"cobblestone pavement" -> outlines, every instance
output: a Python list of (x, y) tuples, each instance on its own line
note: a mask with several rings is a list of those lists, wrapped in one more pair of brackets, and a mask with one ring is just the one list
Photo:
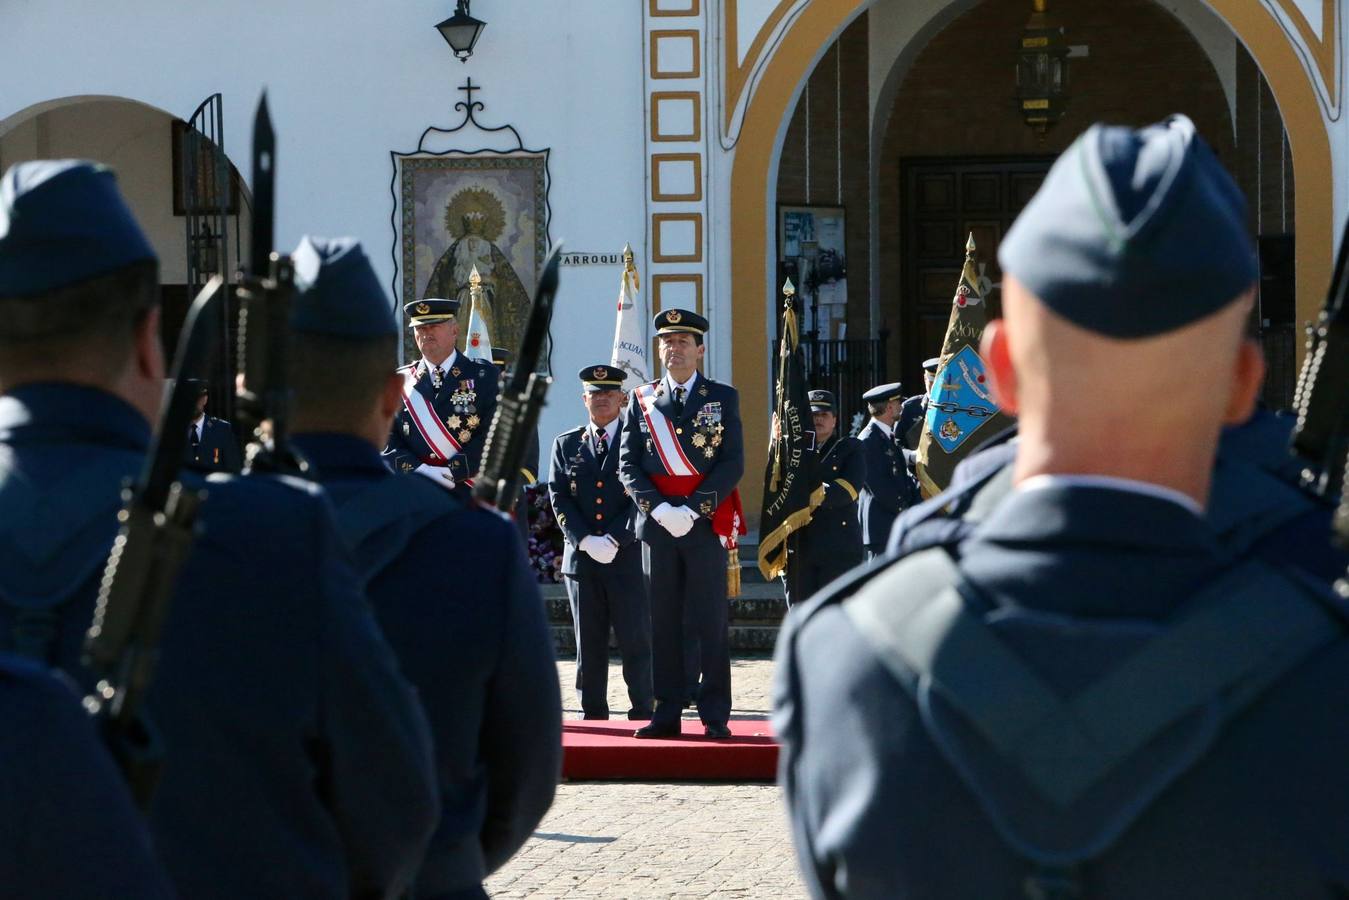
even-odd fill
[[(797, 871), (779, 788), (764, 784), (585, 782), (561, 784), (552, 808), (524, 848), (486, 883), (494, 898), (778, 898), (788, 900), (805, 896)], [(769, 692), (772, 664), (768, 658), (734, 659), (732, 677), (735, 718), (766, 718), (770, 709)], [(579, 713), (573, 661), (565, 659), (558, 664), (565, 717), (574, 719)], [(609, 699), (611, 709), (621, 716), (628, 707), (619, 666), (610, 666)]]

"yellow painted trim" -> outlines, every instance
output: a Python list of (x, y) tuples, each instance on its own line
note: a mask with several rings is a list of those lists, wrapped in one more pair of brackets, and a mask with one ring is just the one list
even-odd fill
[(1337, 106), (1339, 102), (1339, 80), (1336, 76), (1336, 50), (1339, 45), (1338, 25), (1336, 13), (1337, 0), (1322, 0), (1321, 25), (1322, 38), (1318, 39), (1301, 10), (1293, 0), (1275, 0), (1294, 26), (1312, 57), (1328, 94), (1331, 104)]
[[(695, 29), (652, 30), (649, 35), (649, 73), (651, 78), (656, 80), (667, 79), (689, 79), (701, 77), (701, 61), (700, 32)], [(675, 39), (673, 38), (688, 39), (692, 48), (690, 70), (676, 71), (659, 70), (658, 44), (661, 39)]]
[[(764, 307), (775, 288), (769, 283), (770, 211), (775, 209), (775, 184), (769, 184), (781, 124), (793, 111), (792, 101), (823, 41), (829, 40), (864, 4), (863, 0), (813, 0), (784, 34), (765, 67), (746, 109), (731, 173), (732, 321), (736, 344), (732, 373), (745, 410), (768, 410), (767, 320)], [(1322, 304), (1331, 275), (1334, 243), (1332, 161), (1330, 144), (1315, 86), (1278, 22), (1261, 4), (1245, 0), (1207, 0), (1252, 55), (1270, 85), (1283, 118), (1292, 151), (1296, 192), (1295, 199), (1297, 319), (1313, 320)], [(734, 61), (734, 3), (727, 3), (727, 110), (733, 109), (744, 80), (737, 82)], [(757, 426), (751, 417), (744, 437), (746, 460), (766, 460), (768, 431), (766, 421)], [(741, 487), (746, 509), (756, 509), (762, 504), (762, 488), (754, 478)], [(774, 14), (785, 11), (785, 2)]]
[(736, 0), (727, 0), (724, 6), (725, 10), (724, 47), (725, 97), (723, 129), (729, 129), (733, 114), (755, 64), (762, 53), (767, 39), (783, 17), (794, 0), (780, 0), (779, 4), (768, 16), (748, 48), (743, 64), (738, 58), (738, 18)]
[(843, 487), (849, 494), (852, 500), (855, 501), (859, 498), (859, 493), (851, 483), (845, 479), (841, 478), (835, 479), (835, 483)]

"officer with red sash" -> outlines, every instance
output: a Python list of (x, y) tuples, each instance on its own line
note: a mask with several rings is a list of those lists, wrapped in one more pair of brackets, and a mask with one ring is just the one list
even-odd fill
[(395, 418), (383, 457), (396, 471), (416, 472), (450, 488), (466, 483), (478, 470), (489, 424), (495, 408), (498, 392), (498, 371), (493, 364), (471, 359), (456, 351), (458, 300), (429, 298), (404, 304), (404, 313), (423, 358), (398, 370), (404, 377), (403, 406)]
[(702, 680), (696, 704), (707, 737), (727, 738), (731, 699), (726, 571), (727, 553), (743, 523), (736, 486), (745, 468), (737, 390), (699, 374), (708, 320), (690, 311), (670, 308), (653, 319), (665, 376), (633, 390), (622, 431), (619, 476), (637, 506), (635, 532), (643, 547), (643, 565), (652, 607), (653, 683), (656, 705), (652, 722), (635, 733), (638, 738), (672, 737), (681, 734), (681, 710), (685, 690), (684, 623), (686, 607), (699, 644)]

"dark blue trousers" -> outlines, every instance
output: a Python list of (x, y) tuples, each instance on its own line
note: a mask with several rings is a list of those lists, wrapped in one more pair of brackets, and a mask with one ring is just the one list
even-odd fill
[(702, 678), (696, 704), (703, 724), (725, 725), (731, 712), (731, 683), (728, 631), (728, 607), (726, 577), (727, 553), (706, 521), (699, 521), (687, 535), (677, 541), (643, 545), (643, 566), (647, 579), (652, 613), (653, 681), (656, 703), (654, 722), (668, 724), (678, 721), (688, 683), (685, 658), (685, 630), (686, 612), (690, 631), (697, 637)]
[(620, 550), (611, 563), (603, 565), (580, 553), (576, 562), (577, 574), (565, 576), (577, 643), (577, 686), (583, 715), (608, 718), (607, 687), (609, 652), (609, 634), (612, 626), (618, 647), (630, 703), (629, 714), (650, 714), (653, 707), (651, 631), (650, 605), (642, 570), (642, 553), (636, 541)]

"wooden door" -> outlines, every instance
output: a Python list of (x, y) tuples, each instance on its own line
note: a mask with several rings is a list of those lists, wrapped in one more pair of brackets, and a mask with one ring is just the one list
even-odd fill
[[(984, 273), (995, 286), (1002, 280), (995, 253), (1004, 233), (1041, 184), (1054, 157), (1016, 157), (1012, 158), (916, 159), (901, 160), (901, 290), (895, 299), (900, 326), (900, 376), (910, 394), (922, 389), (921, 361), (940, 353), (969, 235), (974, 234), (978, 261), (983, 264)], [(999, 314), (999, 292), (994, 289), (988, 298), (990, 317)]]

